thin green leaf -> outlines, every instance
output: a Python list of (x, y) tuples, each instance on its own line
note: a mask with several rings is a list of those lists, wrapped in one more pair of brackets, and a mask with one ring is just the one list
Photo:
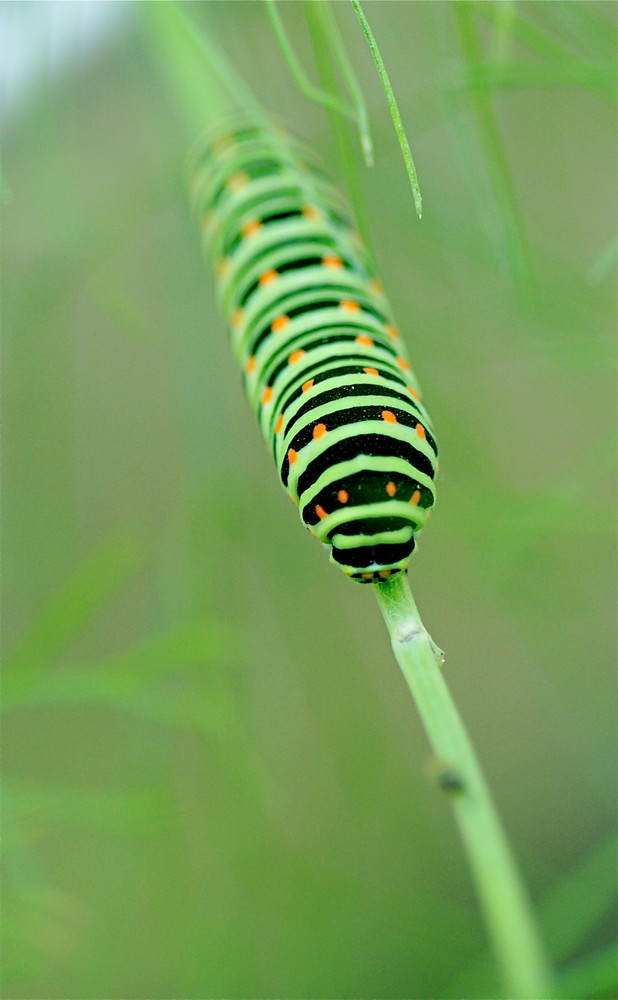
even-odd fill
[(152, 690), (153, 681), (159, 681), (167, 675), (198, 666), (203, 667), (220, 657), (225, 643), (221, 627), (213, 622), (198, 621), (178, 626), (137, 646), (124, 654), (113, 659), (56, 668), (43, 674), (36, 686), (22, 694), (17, 707), (22, 708), (60, 704), (105, 704), (127, 710), (138, 704), (143, 693)]
[(576, 869), (563, 877), (543, 901), (540, 916), (550, 951), (556, 961), (565, 958), (578, 947), (616, 900), (617, 894), (617, 838), (612, 835), (601, 843)]
[(387, 99), (391, 115), (408, 174), (418, 217), (422, 217), (422, 199), (415, 166), (392, 86), (387, 71), (371, 29), (362, 9), (359, 0), (351, 0), (353, 6), (363, 31), (367, 39), (374, 62)]
[(461, 89), (465, 87), (476, 90), (511, 89), (523, 89), (556, 88), (568, 86), (585, 87), (601, 93), (604, 98), (608, 97), (615, 104), (615, 93), (611, 86), (614, 81), (612, 73), (603, 67), (586, 67), (576, 63), (525, 63), (521, 62), (501, 63), (493, 61), (480, 62), (482, 63), (469, 62), (464, 73), (456, 71), (452, 76), (452, 84), (447, 76), (446, 89)]
[[(495, 197), (500, 209), (506, 242), (515, 282), (522, 290), (533, 286), (533, 273), (526, 232), (510, 170), (508, 158), (504, 148), (495, 113), (485, 88), (470, 87), (470, 99), (477, 123), (478, 134), (484, 149), (486, 163)], [(474, 7), (462, 3), (454, 5), (453, 10), (458, 26), (469, 79), (477, 77), (483, 73), (484, 63), (480, 42), (474, 21)]]
[[(564, 877), (544, 898), (540, 905), (539, 922), (552, 960), (559, 960), (576, 948), (588, 931), (592, 930), (598, 917), (607, 910), (611, 895), (615, 893), (616, 875), (616, 842), (613, 836), (606, 840), (576, 869)], [(584, 1000), (584, 998), (612, 996), (609, 991), (615, 986), (616, 972), (616, 950), (611, 947), (580, 960), (559, 976), (556, 992), (551, 995), (562, 1000)], [(450, 992), (456, 996), (492, 996), (493, 972), (488, 954), (483, 954), (471, 961), (450, 984)]]
[[(209, 35), (194, 19), (177, 0), (167, 4), (147, 4), (149, 15), (155, 17), (164, 33), (166, 20), (171, 31), (184, 30), (185, 39), (181, 42), (187, 52), (192, 48), (196, 73), (202, 74), (203, 82), (208, 81), (208, 86), (212, 88), (212, 95), (201, 108), (201, 121), (196, 126), (201, 129), (224, 114), (234, 110), (246, 109), (258, 124), (270, 128), (270, 121), (261, 104), (234, 65), (227, 57), (221, 46), (214, 44)], [(179, 49), (180, 66), (175, 66), (182, 84), (182, 60)], [(187, 91), (188, 87), (184, 85), (177, 89)], [(150, 8), (157, 8), (156, 14)], [(159, 9), (166, 8), (166, 12)], [(181, 107), (183, 102), (181, 93)]]
[(46, 668), (101, 610), (114, 594), (143, 567), (146, 557), (145, 547), (134, 538), (123, 533), (108, 540), (96, 550), (86, 563), (80, 567), (24, 635), (19, 645), (5, 661), (4, 697), (5, 704), (17, 701), (37, 683), (44, 673)]
[(495, 14), (492, 25), (493, 29), (488, 44), (488, 55), (490, 59), (500, 63), (507, 61), (512, 46), (514, 22), (517, 16), (515, 0), (501, 0), (495, 5)]
[(0, 204), (4, 204), (8, 205), (12, 203), (13, 197), (11, 189), (9, 186), (4, 174), (0, 169)]
[(54, 787), (33, 782), (16, 782), (9, 787), (10, 821), (20, 823), (24, 821), (51, 823), (74, 826), (109, 834), (132, 834), (140, 836), (159, 827), (169, 814), (169, 803), (163, 793), (156, 788), (133, 791), (118, 791), (96, 790), (85, 787)]
[[(341, 174), (346, 182), (348, 192), (360, 230), (366, 237), (367, 223), (366, 206), (359, 180), (359, 169), (351, 134), (351, 127), (348, 121), (328, 110), (329, 123)], [(325, 3), (316, 3), (312, 0), (306, 0), (306, 11), (318, 74), (322, 85), (334, 89), (339, 85), (331, 59), (324, 43), (326, 37), (324, 21)]]
[[(573, 54), (572, 50), (563, 39), (556, 39), (545, 29), (539, 27), (528, 19), (522, 11), (522, 6), (518, 4), (518, 15), (513, 21), (511, 26), (514, 37), (531, 51), (550, 62), (554, 61), (559, 64), (563, 64), (567, 61), (577, 63), (582, 67), (591, 66), (589, 62)], [(477, 15), (494, 24), (498, 24), (502, 16), (501, 3), (473, 2), (469, 4), (471, 15)]]
[(564, 972), (557, 981), (557, 996), (562, 1000), (589, 1000), (589, 998), (612, 1000), (618, 995), (618, 945), (614, 944), (592, 955), (586, 957)]
[[(614, 68), (618, 38), (616, 30), (615, 4), (578, 3), (564, 3), (547, 5), (550, 10), (545, 10), (543, 5), (534, 10), (541, 23), (549, 19), (549, 24), (544, 26), (544, 30), (553, 33), (557, 28), (565, 34), (574, 51), (581, 52), (582, 58), (598, 60), (599, 56)], [(603, 10), (608, 12), (609, 16), (603, 16)]]
[(374, 163), (373, 144), (371, 136), (367, 109), (362, 89), (349, 58), (335, 18), (328, 0), (323, 0), (318, 4), (309, 3), (308, 9), (313, 8), (317, 11), (318, 17), (322, 23), (324, 35), (327, 39), (333, 52), (341, 73), (355, 106), (360, 138), (366, 165), (370, 168)]
[(177, 97), (176, 106), (184, 118), (188, 135), (192, 136), (203, 130), (213, 115), (230, 113), (230, 101), (220, 81), (214, 78), (205, 62), (203, 46), (197, 29), (192, 21), (177, 3), (138, 4), (138, 10), (152, 43), (152, 50), (158, 54), (157, 69), (167, 79), (171, 92)]
[(314, 86), (306, 75), (295, 53), (282, 20), (280, 16), (276, 0), (266, 0), (267, 10), (273, 31), (289, 70), (301, 92), (308, 98), (352, 120), (357, 121), (357, 113), (336, 96)]
[[(214, 75), (220, 89), (216, 91), (218, 98), (227, 91), (232, 103), (225, 108), (225, 112), (247, 113), (256, 125), (273, 135), (279, 140), (281, 153), (283, 157), (292, 159), (286, 142), (281, 140), (280, 132), (274, 125), (272, 119), (220, 45), (214, 44), (207, 31), (194, 22), (193, 15), (187, 14), (184, 7), (175, 0), (169, 6), (175, 11), (195, 45), (200, 49), (207, 64), (203, 68), (207, 75)], [(202, 127), (210, 124), (222, 115), (219, 101), (214, 108), (207, 104), (205, 119), (202, 123)]]
[(593, 285), (600, 284), (610, 272), (618, 259), (618, 236), (612, 239), (607, 246), (590, 267), (587, 276), (588, 282)]

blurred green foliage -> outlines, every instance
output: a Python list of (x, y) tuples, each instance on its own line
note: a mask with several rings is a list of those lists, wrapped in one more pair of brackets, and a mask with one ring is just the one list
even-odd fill
[[(13, 65), (34, 67), (29, 84), (5, 91), (3, 304), (5, 441), (4, 454), (3, 995), (8, 998), (496, 997), (499, 990), (448, 806), (430, 783), (426, 744), (369, 592), (344, 580), (300, 526), (280, 488), (241, 393), (186, 201), (185, 150), (219, 99), (187, 38), (156, 25), (158, 4), (4, 3), (2, 13)], [(439, 506), (411, 567), (414, 589), (428, 626), (447, 655), (447, 678), (474, 737), (559, 968), (561, 997), (615, 998), (615, 774), (613, 438), (616, 225), (615, 4), (598, 2), (368, 3), (366, 8), (394, 85), (420, 174), (425, 217), (418, 223), (385, 101), (352, 9), (337, 3), (335, 13), (365, 90), (376, 148), (376, 168), (355, 167), (371, 245), (424, 386), (442, 449)], [(194, 19), (241, 69), (257, 97), (321, 150), (334, 174), (339, 170), (326, 114), (295, 91), (261, 3), (191, 4)], [(286, 27), (310, 76), (315, 68), (303, 4), (282, 4)], [(87, 46), (79, 26), (94, 8), (109, 21)]]

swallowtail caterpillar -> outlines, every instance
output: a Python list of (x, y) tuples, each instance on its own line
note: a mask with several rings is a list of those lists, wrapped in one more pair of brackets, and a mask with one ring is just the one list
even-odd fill
[(192, 176), (193, 197), (216, 276), (218, 298), (242, 372), (246, 394), (275, 460), (284, 488), (299, 507), (301, 519), (311, 532), (330, 547), (330, 558), (350, 578), (363, 583), (378, 582), (405, 569), (434, 502), (437, 450), (434, 432), (382, 287), (373, 274), (369, 257), (351, 220), (345, 201), (308, 152), (295, 139), (280, 132), (244, 126), (210, 135), (196, 156)]

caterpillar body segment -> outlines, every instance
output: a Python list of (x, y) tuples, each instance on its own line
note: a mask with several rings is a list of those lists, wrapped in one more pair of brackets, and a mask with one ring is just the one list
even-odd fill
[(243, 375), (245, 392), (273, 454), (283, 486), (298, 506), (305, 526), (331, 549), (331, 560), (353, 579), (372, 583), (404, 570), (434, 501), (437, 448), (434, 433), (384, 292), (374, 275), (368, 255), (352, 223), (345, 201), (298, 141), (279, 132), (243, 127), (213, 136), (197, 155), (192, 181), (193, 196), (216, 277), (218, 298)]

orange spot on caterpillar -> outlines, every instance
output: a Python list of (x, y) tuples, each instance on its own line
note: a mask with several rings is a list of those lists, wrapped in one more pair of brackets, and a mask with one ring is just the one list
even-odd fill
[(322, 258), (322, 263), (325, 267), (335, 269), (339, 269), (343, 267), (343, 262), (341, 258), (337, 256), (331, 255), (333, 256), (327, 255)]
[(275, 433), (279, 434), (283, 426), (284, 418), (283, 414), (279, 414), (275, 427)]
[(276, 333), (279, 332), (285, 328), (289, 322), (289, 317), (285, 315), (281, 315), (274, 320), (271, 325), (271, 330)]
[(315, 512), (320, 519), (325, 519), (328, 515), (327, 513), (321, 505), (316, 505), (315, 510)]
[(379, 294), (383, 294), (384, 289), (380, 281), (376, 278), (372, 278), (369, 283), (369, 287), (372, 292)]
[(377, 370), (378, 369), (366, 367), (368, 368), (363, 368), (363, 370), (366, 374), (374, 376), (378, 376), (378, 374), (379, 374)]
[(392, 340), (399, 340), (399, 333), (396, 327), (392, 323), (388, 323), (385, 328), (387, 337)]
[(391, 411), (387, 410), (383, 410), (381, 414), (382, 419), (387, 422), (392, 423), (397, 423), (397, 419), (395, 415)]
[(410, 503), (414, 505), (417, 505), (421, 499), (421, 495), (420, 491), (416, 490), (415, 490), (411, 498)]
[(305, 353), (302, 349), (298, 349), (291, 354), (288, 358), (288, 363), (293, 364), (299, 360)]
[(231, 318), (231, 324), (235, 327), (239, 325), (242, 320), (244, 313), (243, 307), (237, 307), (234, 311)]
[(310, 389), (311, 389), (314, 384), (314, 379), (311, 379), (307, 381), (302, 385), (302, 392), (306, 392)]
[(293, 448), (289, 448), (287, 455), (288, 461), (290, 465), (294, 464), (297, 460), (298, 454)]
[(251, 373), (256, 369), (256, 360), (254, 356), (250, 356), (247, 360), (246, 365), (246, 372)]
[(256, 219), (252, 219), (243, 226), (241, 230), (242, 236), (246, 238), (254, 235), (263, 227), (260, 221)]
[(245, 187), (249, 180), (248, 176), (245, 172), (239, 171), (234, 173), (226, 180), (226, 187), (230, 190), (237, 191)]
[(415, 399), (420, 400), (420, 396), (419, 395), (416, 391), (409, 387), (407, 387), (407, 390), (411, 396)]
[(397, 357), (396, 361), (400, 368), (405, 371), (409, 370), (410, 366), (409, 365), (405, 359), (399, 356), (400, 357)]
[(355, 343), (365, 346), (373, 346), (373, 342), (371, 338), (364, 335), (360, 335), (355, 338)]
[(323, 423), (318, 423), (313, 429), (312, 435), (314, 439), (318, 439), (324, 435), (327, 431), (327, 426)]
[(383, 570), (378, 572), (379, 577), (384, 579), (385, 578), (389, 577), (392, 573), (392, 571), (390, 570)]
[(359, 303), (353, 300), (342, 300), (339, 304), (340, 308), (352, 312), (356, 312), (360, 311), (361, 307)]
[(374, 574), (370, 572), (365, 572), (361, 574), (361, 575), (363, 579), (370, 580), (374, 578)]
[(261, 401), (263, 405), (268, 404), (272, 398), (273, 390), (270, 386), (265, 388), (263, 392)]
[(319, 218), (320, 212), (315, 206), (311, 205), (307, 205), (302, 209), (302, 214), (305, 218), (313, 220)]
[(262, 274), (259, 279), (258, 284), (262, 286), (276, 280), (278, 276), (278, 271), (271, 269)]
[(388, 495), (392, 498), (397, 492), (397, 487), (395, 483), (391, 481), (387, 483), (385, 488)]
[(425, 429), (423, 425), (417, 422), (416, 427), (416, 432), (419, 437), (423, 439), (427, 438), (426, 437), (426, 433)]
[(348, 502), (349, 496), (348, 492), (344, 489), (340, 489), (338, 492), (337, 497), (340, 503), (344, 504)]
[(217, 263), (215, 269), (215, 273), (218, 278), (222, 277), (229, 269), (229, 259), (226, 257), (222, 257)]

